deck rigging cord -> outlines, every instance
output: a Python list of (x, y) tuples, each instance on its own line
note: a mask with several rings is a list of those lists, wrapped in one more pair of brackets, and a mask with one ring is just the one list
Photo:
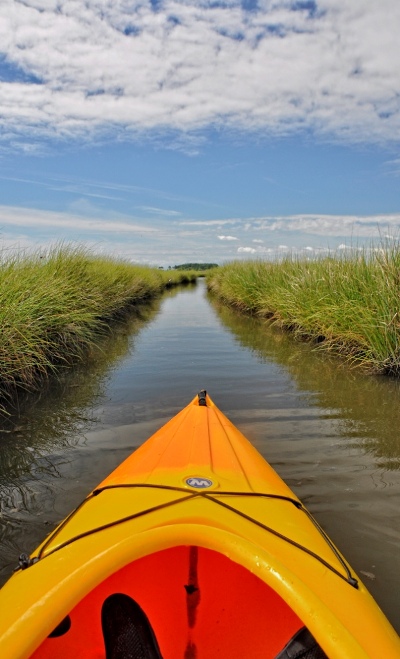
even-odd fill
[[(274, 494), (253, 492), (222, 491), (214, 492), (188, 492), (187, 488), (167, 485), (139, 483), (124, 483), (105, 486), (96, 489), (77, 506), (49, 536), (39, 550), (37, 556), (30, 557), (25, 554), (20, 554), (19, 563), (14, 571), (27, 568), (41, 560), (79, 540), (118, 525), (195, 498), (203, 498), (234, 513), (300, 550), (317, 560), (327, 568), (352, 586), (358, 589), (358, 581), (352, 574), (348, 565), (321, 527), (299, 500), (286, 496)], [(85, 531), (72, 537), (45, 553), (47, 548), (71, 519), (86, 504), (94, 498), (107, 491), (127, 488), (147, 488), (174, 491), (185, 495), (167, 502), (162, 503)], [(300, 511), (304, 513), (313, 524), (328, 545), (345, 572), (345, 575), (316, 553), (260, 521), (223, 501), (219, 500), (220, 496), (245, 497), (254, 497), (283, 500), (292, 504)]]

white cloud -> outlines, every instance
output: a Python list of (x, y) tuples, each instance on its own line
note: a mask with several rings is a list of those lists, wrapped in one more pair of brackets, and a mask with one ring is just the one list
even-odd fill
[(367, 216), (307, 214), (275, 217), (254, 218), (251, 223), (253, 230), (266, 231), (273, 234), (290, 233), (314, 234), (320, 236), (342, 236), (366, 238), (373, 238), (381, 236), (383, 230), (398, 232), (400, 228), (400, 213)]
[(147, 212), (145, 213), (153, 214), (161, 216), (172, 217), (180, 216), (182, 213), (178, 211), (159, 208), (158, 207), (144, 206), (137, 206), (138, 210), (141, 210)]
[[(282, 216), (266, 216), (246, 218), (231, 218), (224, 220), (188, 220), (176, 222), (177, 226), (187, 226), (209, 228), (226, 225), (235, 232), (235, 236), (222, 234), (217, 236), (221, 240), (244, 239), (258, 245), (259, 250), (264, 242), (270, 243), (275, 238), (289, 234), (300, 238), (302, 235), (323, 237), (376, 238), (385, 237), (386, 234), (396, 236), (400, 230), (400, 213), (389, 213), (391, 214), (367, 215), (301, 214)], [(258, 236), (252, 239), (251, 234)], [(279, 246), (278, 241), (275, 248)]]
[(31, 228), (37, 230), (50, 230), (54, 232), (61, 230), (68, 232), (74, 232), (94, 234), (98, 235), (103, 233), (152, 234), (158, 233), (156, 228), (128, 221), (128, 217), (122, 221), (116, 213), (113, 218), (109, 217), (104, 219), (97, 217), (89, 218), (73, 214), (22, 208), (20, 207), (0, 206), (0, 227), (6, 226)]
[(26, 149), (32, 149), (35, 136), (52, 135), (65, 138), (117, 133), (120, 139), (134, 138), (142, 131), (179, 131), (170, 139), (177, 144), (191, 132), (193, 154), (199, 147), (192, 132), (213, 125), (280, 135), (296, 130), (312, 130), (322, 135), (339, 137), (351, 141), (391, 141), (400, 130), (400, 111), (397, 91), (400, 83), (400, 52), (398, 45), (400, 22), (400, 3), (396, 0), (320, 0), (298, 3), (281, 0), (259, 0), (256, 11), (245, 11), (240, 0), (218, 3), (195, 0), (159, 0), (156, 11), (149, 0), (88, 0), (84, 3), (67, 0), (2, 0), (0, 7), (0, 44), (6, 59), (0, 62), (0, 119), (4, 140), (19, 140)]
[(275, 259), (291, 253), (298, 253), (306, 256), (321, 255), (366, 247), (381, 247), (389, 235), (395, 241), (400, 235), (400, 214), (373, 216), (296, 215), (283, 217), (239, 218), (226, 220), (233, 234), (219, 234), (216, 240), (216, 225), (222, 224), (220, 220), (177, 221), (173, 218), (161, 219), (150, 226), (143, 220), (104, 210), (83, 199), (67, 212), (55, 212), (19, 207), (0, 206), (0, 248), (8, 250), (14, 249), (43, 248), (60, 241), (78, 243), (91, 249), (145, 263), (169, 265), (190, 261), (201, 261), (206, 253), (209, 260), (219, 263), (236, 258), (258, 258)]
[[(320, 215), (314, 214), (229, 219), (225, 220), (175, 220), (165, 226), (162, 219), (157, 226), (127, 215), (113, 211), (105, 211), (83, 198), (71, 203), (69, 212), (60, 212), (13, 206), (0, 205), (0, 227), (23, 227), (36, 230), (60, 229), (98, 234), (116, 233), (139, 234), (152, 237), (165, 231), (172, 235), (203, 236), (210, 239), (215, 238), (214, 230), (216, 226), (228, 225), (234, 228), (236, 235), (226, 234), (217, 234), (219, 241), (228, 243), (243, 239), (250, 239), (256, 247), (246, 249), (266, 250), (263, 246), (266, 240), (257, 236), (266, 234), (272, 249), (286, 249), (287, 245), (279, 242), (279, 238), (290, 235), (298, 238), (304, 236), (352, 238), (377, 238), (398, 237), (400, 229), (400, 213), (366, 216), (344, 215)], [(150, 209), (161, 214), (165, 212), (173, 218), (178, 212)], [(271, 244), (276, 235), (275, 245)], [(253, 232), (257, 237), (251, 238)]]
[(192, 226), (211, 227), (213, 226), (222, 227), (226, 225), (237, 225), (239, 220), (237, 219), (227, 219), (223, 220), (187, 220), (178, 222), (179, 226)]

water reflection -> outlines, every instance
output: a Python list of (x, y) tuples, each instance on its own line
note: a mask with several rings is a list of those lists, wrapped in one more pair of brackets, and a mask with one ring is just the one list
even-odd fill
[(324, 355), (308, 344), (299, 343), (286, 334), (268, 325), (266, 321), (253, 317), (246, 317), (223, 305), (210, 295), (209, 300), (222, 322), (233, 334), (239, 343), (263, 359), (270, 359), (282, 366), (295, 382), (300, 390), (305, 392), (310, 403), (325, 410), (324, 415), (330, 418), (337, 418), (341, 432), (346, 439), (353, 438), (353, 445), (368, 451), (374, 455), (380, 468), (384, 470), (400, 470), (400, 380), (388, 377), (367, 375), (351, 369), (334, 358)]
[[(86, 362), (62, 373), (58, 379), (52, 378), (37, 395), (27, 394), (20, 396), (17, 405), (8, 409), (9, 416), (2, 419), (0, 425), (0, 486), (1, 490), (0, 509), (0, 563), (8, 563), (10, 555), (17, 556), (20, 526), (25, 525), (26, 536), (29, 536), (29, 526), (47, 526), (55, 524), (60, 517), (52, 511), (51, 494), (56, 480), (61, 478), (64, 466), (70, 460), (68, 450), (85, 441), (85, 433), (98, 422), (96, 413), (106, 394), (107, 383), (112, 373), (133, 349), (136, 334), (157, 315), (160, 305), (159, 300), (135, 308), (129, 316), (120, 320), (113, 330), (104, 336), (97, 348), (93, 349)], [(43, 537), (50, 529), (35, 529), (34, 535)]]
[(30, 470), (33, 462), (37, 462), (43, 448), (45, 451), (70, 444), (86, 429), (96, 421), (92, 414), (95, 406), (100, 404), (111, 371), (117, 369), (119, 365), (134, 348), (135, 337), (143, 327), (153, 320), (159, 311), (161, 301), (157, 300), (134, 308), (131, 314), (118, 322), (102, 339), (98, 346), (92, 349), (85, 363), (65, 371), (57, 378), (52, 378), (37, 395), (28, 394), (18, 399), (18, 409), (8, 408), (9, 416), (2, 419), (0, 426), (0, 485), (6, 484)]

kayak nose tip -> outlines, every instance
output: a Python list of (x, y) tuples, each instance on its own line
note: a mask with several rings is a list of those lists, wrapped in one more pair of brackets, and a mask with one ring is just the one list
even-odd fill
[(207, 406), (207, 402), (206, 399), (207, 395), (207, 391), (204, 389), (198, 393), (199, 406)]

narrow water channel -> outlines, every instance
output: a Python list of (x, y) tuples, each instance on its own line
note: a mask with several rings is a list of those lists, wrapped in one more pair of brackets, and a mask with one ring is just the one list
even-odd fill
[(194, 286), (174, 291), (122, 323), (84, 367), (76, 369), (37, 397), (21, 401), (20, 411), (0, 424), (0, 485), (2, 490), (0, 514), (0, 581), (5, 582), (22, 551), (29, 551), (117, 464), (182, 407), (201, 389), (206, 387), (217, 404), (248, 437), (310, 509), (359, 574), (398, 632), (400, 632), (400, 527), (399, 506), (400, 484), (400, 382), (357, 374), (274, 331), (266, 330), (264, 322), (238, 315), (208, 298), (203, 281)]

